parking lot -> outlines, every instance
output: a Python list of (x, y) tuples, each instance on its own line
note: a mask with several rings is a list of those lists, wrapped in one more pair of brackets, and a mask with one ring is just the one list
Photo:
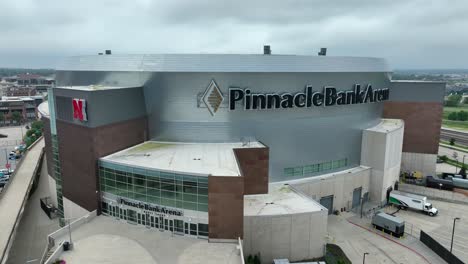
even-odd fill
[[(443, 263), (443, 260), (423, 244), (417, 238), (410, 236), (400, 239), (394, 239), (389, 235), (372, 229), (369, 219), (365, 218), (361, 219), (353, 213), (343, 213), (338, 216), (334, 215), (330, 215), (328, 221), (328, 243), (336, 244), (340, 246), (352, 263), (362, 263), (363, 253), (370, 253), (366, 258), (366, 263), (396, 263), (394, 264), (407, 263), (415, 264), (430, 263), (434, 264)], [(362, 227), (350, 223), (350, 221), (356, 223)]]
[(14, 150), (15, 146), (19, 145), (22, 141), (22, 133), (26, 133), (27, 130), (24, 125), (23, 128), (18, 126), (14, 127), (0, 127), (0, 134), (8, 136), (4, 138), (0, 138), (0, 169), (4, 169), (8, 161), (12, 169), (15, 169), (18, 160), (8, 160), (8, 156), (11, 151)]
[(468, 205), (458, 204), (439, 201), (430, 201), (439, 211), (438, 215), (434, 217), (429, 216), (419, 212), (410, 210), (401, 210), (395, 215), (402, 218), (406, 221), (406, 231), (413, 227), (413, 233), (417, 233), (419, 229), (423, 230), (448, 249), (450, 249), (451, 238), (452, 236), (453, 218), (458, 217), (462, 220), (457, 221), (455, 230), (453, 252), (456, 256), (466, 263), (468, 263)]

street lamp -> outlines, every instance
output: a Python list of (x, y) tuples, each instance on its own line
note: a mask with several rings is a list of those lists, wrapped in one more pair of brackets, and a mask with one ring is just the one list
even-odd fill
[(365, 264), (365, 261), (366, 255), (369, 255), (369, 253), (365, 252), (363, 255), (363, 264)]
[(453, 244), (454, 236), (455, 226), (456, 220), (460, 220), (459, 216), (458, 218), (457, 216), (455, 219), (454, 217), (453, 224), (452, 238), (451, 243), (450, 252), (452, 252)]

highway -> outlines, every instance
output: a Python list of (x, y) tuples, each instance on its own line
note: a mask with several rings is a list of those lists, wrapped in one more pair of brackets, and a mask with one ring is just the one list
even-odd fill
[(441, 134), (440, 138), (445, 141), (450, 141), (451, 137), (455, 139), (455, 143), (461, 145), (468, 146), (468, 132), (464, 132), (450, 129), (445, 128), (441, 128)]

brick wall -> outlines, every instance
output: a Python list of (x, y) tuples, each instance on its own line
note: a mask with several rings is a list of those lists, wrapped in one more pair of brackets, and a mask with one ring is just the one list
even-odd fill
[(246, 148), (234, 149), (234, 153), (236, 157), (241, 173), (244, 178), (244, 194), (264, 194), (268, 193), (269, 159), (269, 148), (265, 147), (266, 148)]
[(99, 202), (100, 200), (98, 178), (98, 167), (97, 160), (101, 157), (140, 143), (146, 140), (147, 134), (147, 128), (146, 117), (135, 119), (94, 128), (90, 128), (70, 123), (63, 121), (57, 120), (57, 132), (59, 140), (59, 150), (61, 165), (63, 185), (63, 196), (89, 211), (99, 209)]
[(440, 130), (442, 122), (442, 117), (443, 107), (442, 103), (436, 102), (385, 102), (383, 117), (388, 118), (403, 119), (405, 123), (403, 146), (403, 152), (434, 154), (438, 154), (438, 144), (440, 136)]
[(210, 176), (208, 179), (208, 205), (209, 227), (209, 239), (235, 239), (243, 237), (243, 214), (244, 202), (243, 198), (244, 190), (244, 184), (243, 177), (233, 176), (229, 177), (219, 176)]

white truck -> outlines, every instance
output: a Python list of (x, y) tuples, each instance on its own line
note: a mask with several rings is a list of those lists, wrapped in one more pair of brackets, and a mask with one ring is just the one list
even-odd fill
[(411, 208), (417, 210), (424, 212), (429, 215), (433, 216), (437, 215), (438, 211), (436, 208), (432, 207), (432, 204), (427, 202), (427, 197), (423, 196), (397, 191), (391, 191), (389, 199), (389, 203), (394, 204), (400, 208), (403, 209)]

